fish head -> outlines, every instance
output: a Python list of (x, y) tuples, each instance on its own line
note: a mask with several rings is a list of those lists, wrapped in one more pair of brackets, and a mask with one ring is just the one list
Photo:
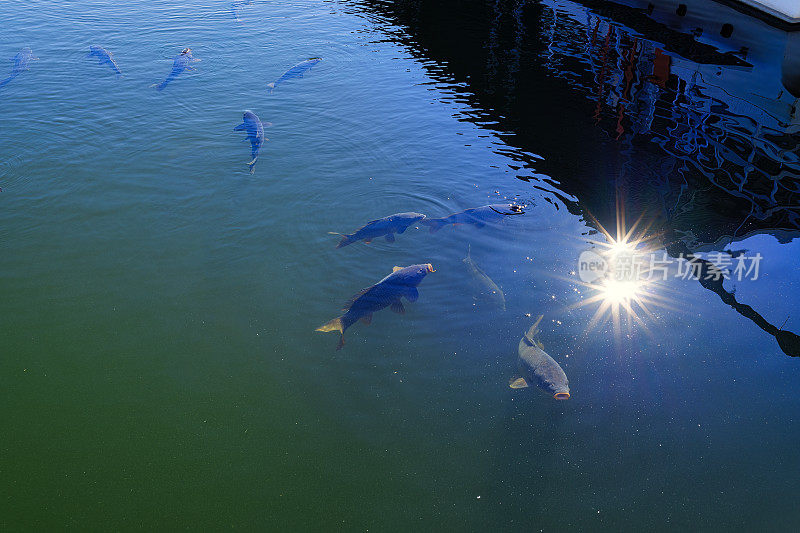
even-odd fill
[(513, 215), (524, 214), (524, 206), (520, 204), (516, 203), (507, 203), (505, 204), (495, 204), (488, 206), (491, 210), (499, 214), (508, 216)]
[(570, 398), (570, 393), (568, 383), (559, 382), (555, 381), (550, 381), (543, 383), (545, 389), (552, 395), (554, 399), (559, 400), (565, 400)]
[(552, 396), (555, 400), (565, 400), (570, 398), (570, 393), (568, 383), (560, 380), (552, 380), (540, 375), (537, 383), (541, 389), (542, 389)]
[(192, 48), (186, 48), (182, 50), (180, 54), (183, 55), (191, 55), (192, 50), (190, 49)]
[(397, 283), (413, 286), (418, 285), (427, 274), (435, 271), (431, 263), (426, 264), (420, 264), (408, 266), (403, 268), (399, 267), (395, 267), (394, 275)]

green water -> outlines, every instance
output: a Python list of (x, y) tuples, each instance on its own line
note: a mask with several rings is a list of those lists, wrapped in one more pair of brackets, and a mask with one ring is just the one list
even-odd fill
[[(49, 2), (0, 4), (0, 55), (10, 57), (27, 45), (40, 59), (0, 91), (0, 429), (0, 525), (6, 530), (248, 529), (257, 530), (496, 530), (789, 529), (800, 519), (794, 496), (800, 488), (798, 367), (775, 342), (696, 283), (670, 281), (672, 303), (616, 339), (611, 323), (586, 331), (596, 306), (573, 307), (588, 295), (571, 273), (587, 241), (588, 224), (524, 180), (515, 179), (519, 152), (461, 96), (463, 87), (430, 78), (433, 67), (387, 36), (396, 29), (343, 3), (310, 1), (257, 3), (242, 8), (238, 24), (224, 2)], [(329, 231), (352, 231), (371, 219), (406, 210), (439, 216), (508, 198), (528, 204), (527, 214), (488, 228), (446, 228), (435, 234), (413, 227), (391, 244), (379, 240), (338, 250)], [(336, 315), (349, 296), (389, 274), (393, 266), (431, 262), (437, 270), (421, 282), (419, 299), (401, 316), (382, 310), (369, 327), (359, 324), (347, 331), (344, 351), (335, 351), (336, 337), (313, 329)], [(797, 243), (780, 245), (770, 236), (755, 236), (742, 245), (771, 256), (758, 283), (740, 285), (737, 295), (779, 323), (793, 311), (798, 286)], [(545, 314), (542, 341), (568, 374), (573, 397), (558, 403), (537, 389), (510, 390), (519, 338), (539, 313)], [(477, 301), (461, 260), (470, 244), (473, 258), (505, 291), (507, 312)], [(246, 108), (272, 123), (254, 175), (248, 174), (249, 147), (233, 129)], [(172, 57), (186, 46), (202, 61), (159, 93), (147, 87), (168, 75)], [(314, 55), (324, 59), (301, 79), (288, 80), (268, 96), (264, 87), (292, 65)], [(92, 43), (112, 51), (124, 77), (83, 57)]]

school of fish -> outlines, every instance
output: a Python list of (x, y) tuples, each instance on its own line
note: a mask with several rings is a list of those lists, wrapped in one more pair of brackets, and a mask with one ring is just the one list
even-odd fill
[[(388, 308), (398, 314), (406, 313), (403, 301), (416, 302), (419, 297), (418, 286), (429, 273), (436, 272), (430, 262), (403, 267), (395, 266), (390, 274), (359, 292), (348, 301), (341, 314), (316, 329), (321, 332), (337, 332), (339, 336), (337, 351), (344, 346), (344, 332), (358, 321), (369, 326), (375, 312)], [(369, 221), (360, 228), (350, 233), (331, 233), (340, 237), (336, 249), (361, 241), (368, 244), (374, 239), (381, 238), (390, 243), (395, 242), (395, 235), (403, 234), (408, 228), (417, 224), (428, 227), (432, 234), (447, 226), (468, 225), (480, 228), (501, 222), (507, 217), (524, 214), (524, 206), (516, 203), (497, 203), (467, 209), (441, 217), (433, 218), (414, 212), (402, 212)], [(557, 400), (564, 400), (570, 397), (567, 377), (560, 365), (545, 351), (537, 338), (541, 316), (518, 343), (518, 362), (521, 376), (512, 379), (509, 384), (514, 390), (534, 384), (548, 392)], [(505, 295), (502, 290), (472, 258), (469, 248), (463, 262), (475, 285), (476, 293), (504, 311), (506, 307)], [(262, 121), (254, 111), (244, 110), (241, 123), (232, 130), (245, 132), (244, 141), (251, 143), (249, 170), (253, 175), (264, 142), (268, 140), (264, 135), (264, 127), (272, 124)], [(163, 81), (150, 85), (160, 92), (185, 72), (194, 70), (192, 64), (201, 60), (193, 56), (192, 49), (187, 47), (172, 59), (172, 68)], [(269, 93), (290, 79), (301, 78), (323, 59), (319, 57), (312, 57), (295, 64), (266, 86)], [(9, 75), (0, 82), (1, 89), (30, 69), (30, 63), (38, 59), (29, 47), (24, 47), (11, 60), (12, 65)], [(98, 65), (107, 67), (119, 78), (123, 74), (112, 53), (102, 46), (91, 45), (86, 57), (97, 60)], [(240, 8), (252, 4), (252, 0), (237, 0), (230, 5), (235, 21), (240, 22)]]

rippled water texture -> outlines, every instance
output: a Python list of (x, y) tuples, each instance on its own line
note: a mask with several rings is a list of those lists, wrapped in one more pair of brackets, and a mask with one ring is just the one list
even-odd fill
[[(791, 530), (798, 521), (800, 361), (777, 342), (781, 327), (798, 332), (797, 131), (776, 102), (772, 119), (724, 96), (739, 82), (710, 83), (709, 73), (643, 31), (568, 1), (468, 3), (445, 24), (425, 11), (396, 10), (395, 2), (286, 2), (8, 2), (0, 4), (0, 58), (12, 57), (25, 46), (39, 59), (0, 89), (0, 380), (2, 403), (0, 523), (5, 529), (75, 529), (463, 530)], [(609, 226), (618, 201), (655, 236), (657, 249), (698, 251), (743, 250), (764, 255), (758, 281), (725, 282), (725, 288), (764, 322), (696, 281), (672, 279), (658, 288), (661, 303), (635, 319), (591, 321), (600, 303), (575, 274), (579, 254)], [(433, 264), (403, 316), (384, 310), (347, 330), (344, 350), (336, 351), (336, 335), (313, 330), (339, 314), (347, 299), (402, 265)], [(515, 201), (527, 211), (486, 227), (448, 226), (435, 233), (415, 224), (392, 243), (380, 239), (336, 249), (337, 237), (382, 216), (410, 210), (438, 218), (473, 206)], [(536, 387), (512, 390), (518, 342), (541, 313), (541, 342), (569, 377), (571, 398), (558, 402)], [(250, 146), (234, 128), (247, 108), (269, 123), (254, 174), (249, 174)], [(484, 293), (463, 261), (469, 248), (471, 259), (503, 292), (506, 309)], [(185, 47), (199, 60), (160, 91), (150, 87), (165, 79)], [(318, 56), (322, 61), (267, 93), (267, 85), (299, 62)], [(109, 50), (123, 75), (85, 56), (93, 44)], [(661, 53), (673, 58), (669, 77), (650, 79)], [(10, 74), (11, 62), (3, 62), (0, 80)], [(758, 69), (767, 59), (747, 57)]]

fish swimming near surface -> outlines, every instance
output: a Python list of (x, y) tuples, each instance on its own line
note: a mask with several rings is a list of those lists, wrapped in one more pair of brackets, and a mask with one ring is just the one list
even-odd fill
[(231, 3), (231, 11), (236, 22), (242, 22), (239, 16), (239, 9), (244, 6), (253, 4), (253, 0), (238, 0), (240, 1), (235, 1)]
[(488, 300), (499, 306), (504, 312), (506, 309), (506, 304), (504, 294), (500, 287), (473, 261), (470, 251), (471, 245), (468, 249), (467, 256), (462, 260), (471, 276), (480, 293)]
[(190, 48), (185, 48), (180, 54), (173, 59), (173, 66), (171, 71), (162, 83), (150, 85), (160, 91), (162, 90), (179, 75), (186, 70), (194, 70), (190, 63), (201, 59), (193, 58), (192, 51)]
[(37, 60), (39, 59), (33, 56), (32, 48), (26, 47), (22, 49), (11, 59), (12, 67), (10, 75), (5, 79), (0, 82), (0, 88), (6, 85), (22, 73), (28, 70), (30, 61)]
[(361, 240), (370, 243), (372, 239), (382, 237), (388, 242), (395, 242), (395, 233), (402, 234), (408, 227), (417, 222), (423, 220), (426, 216), (423, 214), (412, 212), (404, 212), (395, 214), (371, 221), (353, 233), (349, 234), (342, 234), (334, 232), (328, 232), (334, 235), (340, 235), (341, 239), (336, 248), (340, 248)]
[(566, 374), (557, 362), (543, 350), (543, 345), (534, 338), (539, 331), (538, 326), (544, 316), (540, 315), (535, 323), (519, 342), (518, 351), (519, 356), (518, 363), (522, 377), (511, 379), (509, 385), (512, 389), (525, 388), (532, 384), (537, 385), (552, 395), (556, 400), (567, 400), (570, 396), (569, 384)]
[(512, 203), (503, 203), (499, 204), (492, 204), (469, 209), (441, 218), (429, 218), (423, 221), (422, 224), (429, 226), (432, 234), (447, 225), (470, 224), (480, 228), (484, 227), (488, 223), (497, 222), (508, 216), (524, 214), (523, 206)]
[(405, 267), (394, 266), (393, 272), (375, 284), (361, 291), (351, 299), (343, 310), (344, 314), (319, 327), (316, 331), (326, 332), (337, 331), (341, 334), (336, 350), (342, 349), (344, 342), (343, 333), (352, 325), (359, 320), (369, 325), (372, 319), (373, 313), (389, 306), (393, 311), (402, 315), (405, 311), (401, 300), (404, 296), (409, 302), (415, 302), (419, 296), (417, 286), (429, 272), (435, 272), (431, 264), (418, 264)]
[[(251, 161), (246, 164), (250, 167), (250, 173), (254, 174), (254, 166), (259, 156), (259, 153), (264, 141), (268, 140), (264, 135), (264, 125), (256, 114), (249, 110), (245, 110), (243, 114), (243, 122), (235, 127), (233, 131), (246, 131), (245, 141), (250, 141), (251, 145)], [(270, 127), (271, 123), (268, 122), (265, 124)]]
[(94, 46), (90, 46), (90, 51), (86, 57), (89, 58), (97, 58), (99, 65), (107, 65), (116, 73), (117, 77), (123, 75), (113, 58), (113, 54), (101, 46)]
[(305, 73), (322, 60), (322, 58), (317, 57), (308, 59), (297, 64), (292, 67), (283, 74), (275, 81), (266, 85), (270, 93), (282, 82), (293, 78), (303, 77)]

